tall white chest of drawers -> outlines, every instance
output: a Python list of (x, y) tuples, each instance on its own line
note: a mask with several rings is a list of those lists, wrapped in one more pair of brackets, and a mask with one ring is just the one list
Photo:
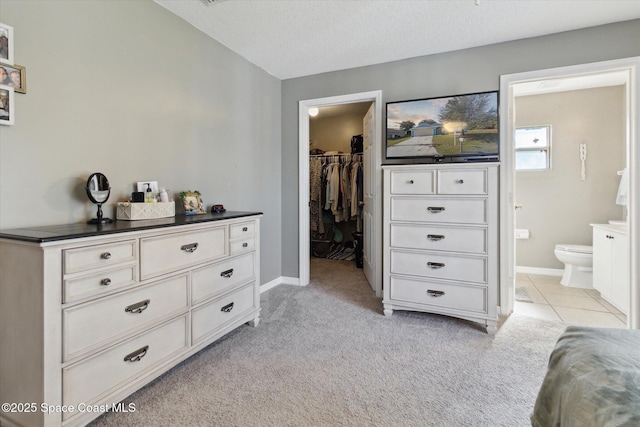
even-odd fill
[(384, 222), (383, 303), (385, 316), (391, 316), (394, 310), (421, 311), (456, 317), (479, 323), (484, 326), (489, 334), (494, 334), (497, 329), (499, 280), (498, 263), (498, 164), (475, 164), (384, 166)]
[(100, 227), (82, 224), (2, 231), (0, 238), (0, 402), (9, 404), (0, 414), (0, 426), (76, 426), (85, 424), (161, 374), (247, 321), (257, 327), (260, 312), (259, 269), (260, 213), (228, 212), (228, 213), (114, 224)]

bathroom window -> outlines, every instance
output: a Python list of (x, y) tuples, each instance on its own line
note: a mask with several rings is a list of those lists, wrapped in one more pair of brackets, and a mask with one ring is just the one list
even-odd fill
[(516, 170), (520, 171), (529, 170), (546, 170), (550, 169), (551, 135), (551, 126), (535, 126), (529, 127), (517, 128), (515, 132), (515, 160)]

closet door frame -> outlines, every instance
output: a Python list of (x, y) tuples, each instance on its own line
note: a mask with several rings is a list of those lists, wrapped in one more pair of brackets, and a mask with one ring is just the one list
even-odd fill
[(372, 229), (376, 233), (374, 247), (375, 270), (374, 281), (371, 285), (378, 297), (382, 298), (382, 235), (381, 231), (382, 213), (382, 200), (381, 196), (382, 186), (382, 145), (382, 91), (373, 91), (299, 101), (299, 277), (300, 285), (305, 286), (309, 284), (310, 276), (310, 231), (309, 196), (309, 109), (313, 107), (321, 107), (370, 101), (374, 103), (375, 136), (372, 145), (374, 167), (370, 168), (374, 173), (373, 182), (375, 186), (374, 209), (374, 223)]

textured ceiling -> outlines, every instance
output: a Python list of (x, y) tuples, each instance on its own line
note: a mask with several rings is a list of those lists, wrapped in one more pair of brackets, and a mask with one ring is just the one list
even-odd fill
[(456, 50), (640, 18), (640, 0), (388, 0), (218, 0), (208, 7), (202, 0), (154, 0), (159, 4), (182, 18), (211, 37), (279, 79), (286, 79)]

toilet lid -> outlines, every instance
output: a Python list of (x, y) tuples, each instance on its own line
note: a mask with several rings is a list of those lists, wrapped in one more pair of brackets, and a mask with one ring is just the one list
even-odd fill
[(556, 247), (557, 248), (568, 252), (579, 253), (591, 254), (593, 251), (593, 247), (591, 246), (582, 245), (564, 244), (557, 244)]

